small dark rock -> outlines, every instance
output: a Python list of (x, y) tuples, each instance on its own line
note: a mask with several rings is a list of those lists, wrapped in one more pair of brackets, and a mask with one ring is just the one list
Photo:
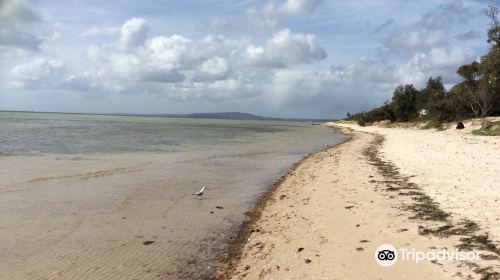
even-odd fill
[(305, 263), (308, 264), (312, 262), (310, 259), (305, 259)]
[(151, 241), (147, 240), (149, 241), (145, 241), (141, 244), (148, 246), (146, 245), (149, 245), (154, 243), (154, 241)]
[(214, 208), (221, 209), (225, 209), (221, 206), (217, 206)]
[(457, 129), (464, 129), (465, 127), (463, 123), (462, 122), (458, 122), (456, 128)]
[(359, 247), (355, 249), (358, 251), (362, 251), (365, 249), (361, 247)]
[(304, 250), (304, 248), (303, 247), (299, 247), (297, 251), (300, 252)]
[(213, 214), (215, 212), (211, 211), (210, 210), (210, 214)]

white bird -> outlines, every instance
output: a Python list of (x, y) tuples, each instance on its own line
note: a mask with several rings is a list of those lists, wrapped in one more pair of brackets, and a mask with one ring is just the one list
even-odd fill
[(196, 196), (196, 197), (200, 197), (200, 198), (202, 197), (204, 193), (205, 187), (202, 187), (201, 190), (195, 193), (192, 194)]

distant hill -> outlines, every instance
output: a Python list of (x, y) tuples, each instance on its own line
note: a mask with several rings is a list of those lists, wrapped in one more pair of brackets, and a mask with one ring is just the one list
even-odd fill
[(221, 112), (219, 113), (202, 113), (180, 114), (165, 114), (164, 116), (170, 117), (193, 118), (216, 119), (225, 119), (246, 120), (278, 120), (280, 119), (273, 118), (269, 118), (255, 115), (247, 113), (235, 112)]
[(235, 112), (219, 112), (215, 113), (202, 113), (180, 114), (167, 114), (155, 115), (160, 116), (176, 118), (192, 118), (215, 119), (223, 119), (246, 120), (264, 120), (285, 121), (297, 121), (301, 122), (305, 121), (314, 122), (324, 122), (333, 121), (330, 119), (313, 119), (291, 118), (279, 118), (265, 117), (247, 113)]

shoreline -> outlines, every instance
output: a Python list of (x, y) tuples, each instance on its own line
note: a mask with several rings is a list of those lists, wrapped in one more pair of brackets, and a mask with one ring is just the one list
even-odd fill
[(351, 135), (341, 131), (341, 127), (331, 127), (334, 131), (334, 133), (342, 134), (346, 137), (344, 140), (338, 143), (315, 151), (303, 157), (286, 170), (284, 174), (271, 184), (271, 186), (257, 199), (253, 208), (245, 214), (248, 217), (238, 228), (236, 236), (230, 243), (224, 256), (212, 278), (218, 280), (223, 280), (230, 279), (239, 262), (240, 262), (243, 251), (249, 237), (254, 231), (254, 227), (258, 224), (263, 212), (281, 185), (289, 176), (293, 175), (294, 171), (306, 160), (317, 154), (344, 144), (351, 141)]
[[(394, 163), (384, 158), (385, 154), (381, 150), (385, 140), (381, 133), (370, 131), (361, 131), (345, 125), (333, 125), (338, 132), (350, 137), (345, 141), (312, 154), (299, 161), (260, 198), (255, 208), (249, 215), (249, 219), (243, 224), (235, 241), (230, 245), (230, 249), (213, 278), (218, 279), (279, 279), (284, 278), (324, 277), (356, 278), (361, 276), (369, 277), (375, 273), (385, 275), (384, 279), (396, 279), (421, 275), (420, 279), (432, 279), (436, 277), (482, 279), (497, 279), (499, 267), (495, 263), (499, 255), (499, 249), (491, 238), (483, 234), (483, 226), (465, 219), (457, 223), (454, 215), (448, 211), (443, 211), (438, 203), (416, 184), (412, 182), (413, 174), (402, 174)], [(343, 201), (340, 197), (355, 196), (361, 192), (367, 192), (364, 198), (367, 203), (375, 203), (377, 199), (384, 203), (376, 207), (369, 205), (367, 209), (380, 212), (379, 216), (371, 216), (363, 212), (354, 213), (355, 218), (360, 218), (370, 230), (359, 230), (360, 224), (356, 224), (356, 229), (338, 229), (343, 226), (339, 221), (347, 222), (345, 213), (338, 213), (342, 207), (324, 206), (323, 202), (334, 203), (317, 196), (318, 207), (304, 206), (297, 203), (307, 199), (307, 204), (315, 201), (307, 192), (312, 188), (304, 182), (305, 176), (321, 177), (320, 171), (310, 172), (301, 177), (300, 192), (290, 195), (281, 193), (292, 184), (289, 182), (300, 169), (321, 169), (321, 159), (329, 161), (335, 156), (351, 161), (352, 168), (356, 171), (363, 169), (373, 172), (365, 182), (340, 175), (328, 176), (333, 188), (338, 183), (344, 181), (348, 183), (344, 189), (335, 191), (331, 189), (324, 191), (324, 195), (331, 195), (332, 200)], [(379, 239), (372, 236), (394, 226), (401, 227), (395, 233), (390, 230), (386, 233), (393, 243), (420, 248), (460, 248), (464, 250), (480, 250), (483, 255), (489, 258), (475, 263), (440, 263), (402, 264), (385, 271), (374, 264), (371, 242), (365, 239), (347, 244), (352, 247), (337, 254), (333, 248), (345, 247), (345, 240), (361, 231), (361, 236)], [(300, 240), (303, 244), (311, 243), (304, 235), (320, 232), (320, 245), (312, 256), (302, 261), (296, 261), (309, 246), (316, 248), (317, 244), (309, 244), (303, 247), (294, 247), (290, 244)], [(292, 217), (300, 214), (321, 213), (325, 208), (340, 217), (321, 216), (317, 222), (309, 222), (310, 228), (303, 228), (302, 221), (315, 219), (301, 216), (302, 222)], [(348, 200), (350, 205), (344, 207), (352, 214), (354, 208), (363, 207), (361, 200)], [(361, 254), (367, 263), (358, 274), (354, 274)], [(386, 214), (389, 218), (367, 223), (369, 217), (373, 218)], [(323, 258), (324, 253), (337, 256), (326, 256), (327, 262), (320, 262), (316, 267), (316, 258)], [(330, 244), (332, 239), (336, 239), (332, 248), (324, 248)], [(334, 266), (335, 273), (328, 266)], [(337, 163), (337, 168), (341, 167), (342, 163)], [(363, 185), (368, 185), (371, 189), (366, 189)], [(329, 225), (324, 226), (325, 218)], [(334, 263), (346, 258), (339, 264)], [(355, 147), (364, 144), (364, 148)]]

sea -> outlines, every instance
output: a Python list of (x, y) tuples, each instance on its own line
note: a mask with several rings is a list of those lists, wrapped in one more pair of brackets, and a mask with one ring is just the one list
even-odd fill
[[(5, 279), (178, 279), (210, 279), (242, 223), (258, 198), (297, 161), (311, 153), (343, 141), (346, 137), (330, 128), (304, 121), (227, 120), (105, 115), (12, 112), (0, 112), (0, 214), (3, 249), (0, 253), (0, 278)], [(206, 188), (204, 196), (197, 199), (193, 194), (202, 187)]]

